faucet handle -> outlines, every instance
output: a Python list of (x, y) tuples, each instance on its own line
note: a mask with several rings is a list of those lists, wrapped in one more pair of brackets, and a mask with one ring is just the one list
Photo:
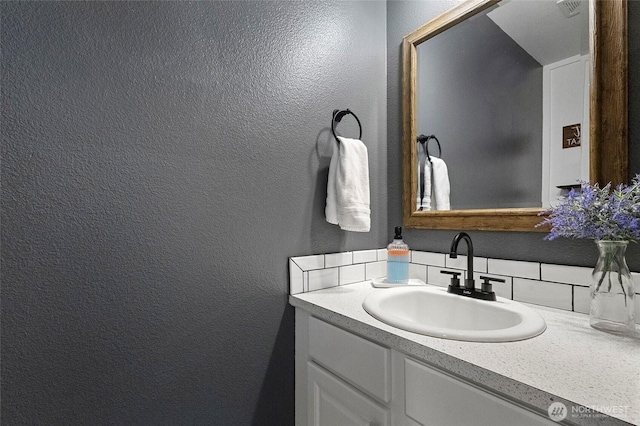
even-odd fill
[(461, 274), (461, 272), (449, 271), (445, 270), (441, 270), (440, 273), (443, 274), (452, 275), (451, 280), (451, 286), (455, 287), (459, 287), (460, 285), (460, 281), (459, 277)]
[(482, 282), (481, 286), (481, 290), (485, 292), (492, 292), (492, 286), (491, 281), (504, 283), (506, 281), (503, 279), (486, 276), (480, 276), (480, 279), (484, 281)]

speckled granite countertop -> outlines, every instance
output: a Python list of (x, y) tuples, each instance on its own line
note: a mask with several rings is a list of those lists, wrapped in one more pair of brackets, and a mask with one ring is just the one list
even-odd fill
[(542, 315), (548, 326), (542, 335), (525, 341), (502, 343), (480, 343), (449, 340), (425, 336), (401, 330), (376, 320), (362, 308), (362, 302), (369, 293), (386, 289), (374, 289), (367, 281), (358, 283), (290, 296), (289, 300), (292, 305), (303, 309), (313, 315), (387, 346), (398, 350), (544, 412), (553, 401), (563, 402), (568, 408), (568, 419), (571, 423), (590, 425), (640, 425), (640, 338), (620, 337), (597, 331), (589, 326), (588, 316), (534, 305), (528, 305)]

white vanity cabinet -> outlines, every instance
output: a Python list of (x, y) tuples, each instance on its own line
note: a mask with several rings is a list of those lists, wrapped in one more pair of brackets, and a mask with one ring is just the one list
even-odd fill
[(390, 349), (386, 348), (308, 315), (303, 311), (297, 310), (296, 317), (296, 420), (298, 425), (330, 426), (345, 425), (391, 425), (390, 411), (386, 405), (391, 399)]
[(397, 350), (380, 345), (308, 314), (304, 309), (296, 308), (296, 426), (335, 426), (364, 425), (412, 426), (519, 425), (557, 425), (558, 423), (405, 355)]

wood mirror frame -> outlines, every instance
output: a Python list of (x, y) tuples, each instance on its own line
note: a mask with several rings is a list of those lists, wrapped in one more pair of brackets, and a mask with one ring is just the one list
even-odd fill
[[(589, 8), (589, 23), (591, 63), (590, 88), (590, 182), (604, 184), (611, 182), (615, 185), (628, 182), (627, 109), (627, 0), (591, 0)], [(417, 195), (416, 134), (416, 81), (417, 59), (416, 46), (468, 18), (496, 4), (500, 0), (468, 0), (425, 24), (404, 38), (402, 43), (403, 65), (403, 163), (403, 225), (409, 228), (436, 229), (516, 231), (547, 231), (534, 226), (543, 220), (538, 216), (543, 208), (514, 208), (435, 211), (417, 211), (415, 202)]]

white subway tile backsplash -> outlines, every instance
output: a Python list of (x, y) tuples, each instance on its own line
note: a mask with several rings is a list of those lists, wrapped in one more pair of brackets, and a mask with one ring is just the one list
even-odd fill
[(378, 249), (377, 252), (377, 260), (380, 261), (387, 260), (387, 250), (386, 248), (384, 249)]
[[(480, 275), (488, 275), (505, 279), (505, 283), (492, 282), (493, 290), (497, 296), (509, 299), (588, 314), (590, 301), (589, 287), (591, 283), (592, 268), (550, 264), (543, 264), (532, 262), (474, 257), (474, 276), (476, 287), (480, 288), (481, 284)], [(295, 294), (343, 285), (386, 276), (386, 265), (387, 253), (386, 248), (379, 249), (294, 257), (289, 258), (289, 294)], [(451, 276), (440, 272), (444, 270), (460, 272), (461, 286), (466, 278), (467, 256), (462, 254), (458, 259), (450, 259), (447, 254), (412, 250), (410, 256), (409, 273), (411, 279), (419, 279), (433, 285), (445, 287), (450, 284)], [(636, 295), (636, 320), (640, 325), (640, 272), (632, 272)]]
[(585, 314), (589, 314), (591, 297), (590, 296), (590, 291), (589, 287), (575, 286), (573, 288), (573, 305), (574, 311)]
[(528, 278), (538, 280), (540, 279), (540, 264), (536, 262), (529, 262), (498, 259), (488, 259), (488, 268), (487, 272), (493, 274), (524, 278)]
[(373, 262), (377, 261), (377, 250), (363, 250), (359, 251), (353, 251), (353, 263), (355, 264), (360, 263)]
[(414, 279), (418, 279), (426, 283), (427, 281), (427, 266), (413, 263), (409, 263), (409, 278)]
[(352, 252), (344, 252), (340, 253), (325, 254), (325, 268), (337, 267), (338, 266), (351, 265), (353, 262), (353, 256)]
[(365, 264), (365, 279), (368, 280), (372, 279), (386, 276), (386, 261), (379, 261), (377, 262), (373, 262)]
[(640, 273), (634, 272), (631, 273), (635, 288), (635, 292), (636, 294), (640, 294)]
[(574, 284), (580, 286), (590, 286), (592, 278), (591, 276), (593, 268), (560, 265), (548, 264), (541, 264), (541, 280), (546, 281), (565, 283)]
[(444, 287), (447, 287), (451, 282), (452, 275), (440, 273), (442, 271), (458, 272), (462, 274), (459, 277), (462, 286), (464, 285), (465, 273), (463, 270), (457, 269), (438, 267), (432, 266), (428, 266), (427, 279), (427, 283), (433, 285)]
[(482, 272), (487, 273), (488, 271), (488, 259), (483, 257), (474, 257), (474, 271)]
[(326, 267), (324, 261), (325, 255), (312, 255), (310, 256), (306, 256), (294, 257), (290, 258), (304, 271), (308, 271), (318, 269), (322, 269)]
[(492, 286), (492, 290), (496, 293), (497, 296), (502, 297), (508, 299), (512, 299), (512, 277), (502, 276), (495, 275), (486, 273), (474, 273), (474, 278), (476, 282), (476, 287), (480, 289), (483, 281), (480, 278), (480, 276), (488, 276), (494, 278), (501, 279), (505, 281), (504, 283), (502, 282), (491, 281)]
[(334, 287), (338, 285), (338, 268), (327, 268), (329, 269), (313, 270), (308, 272), (309, 287), (309, 291), (313, 291), (326, 288)]
[[(447, 255), (445, 259), (445, 264), (447, 268), (462, 269), (467, 270), (467, 255), (462, 256), (462, 254), (455, 259), (449, 258)], [(487, 258), (477, 257), (474, 256), (473, 261), (474, 272), (487, 272)]]
[(572, 310), (572, 286), (567, 284), (563, 284), (534, 280), (519, 278), (513, 278), (513, 300), (541, 305), (561, 309)]
[(467, 267), (467, 256), (458, 256), (458, 257), (454, 259), (449, 257), (450, 256), (445, 256), (445, 267), (449, 268), (462, 269), (466, 269)]
[(296, 294), (301, 293), (305, 291), (304, 286), (304, 282), (303, 278), (305, 274), (291, 258), (289, 261), (290, 294)]
[(445, 267), (445, 254), (439, 253), (426, 252), (416, 251), (411, 251), (411, 262), (413, 263), (434, 266)]
[(353, 265), (343, 266), (339, 268), (339, 285), (343, 285), (358, 282), (365, 280), (365, 264), (363, 263)]
[(505, 280), (505, 283), (495, 282), (493, 284), (493, 291), (495, 292), (496, 296), (511, 300), (513, 298), (512, 283), (512, 279), (510, 278)]

